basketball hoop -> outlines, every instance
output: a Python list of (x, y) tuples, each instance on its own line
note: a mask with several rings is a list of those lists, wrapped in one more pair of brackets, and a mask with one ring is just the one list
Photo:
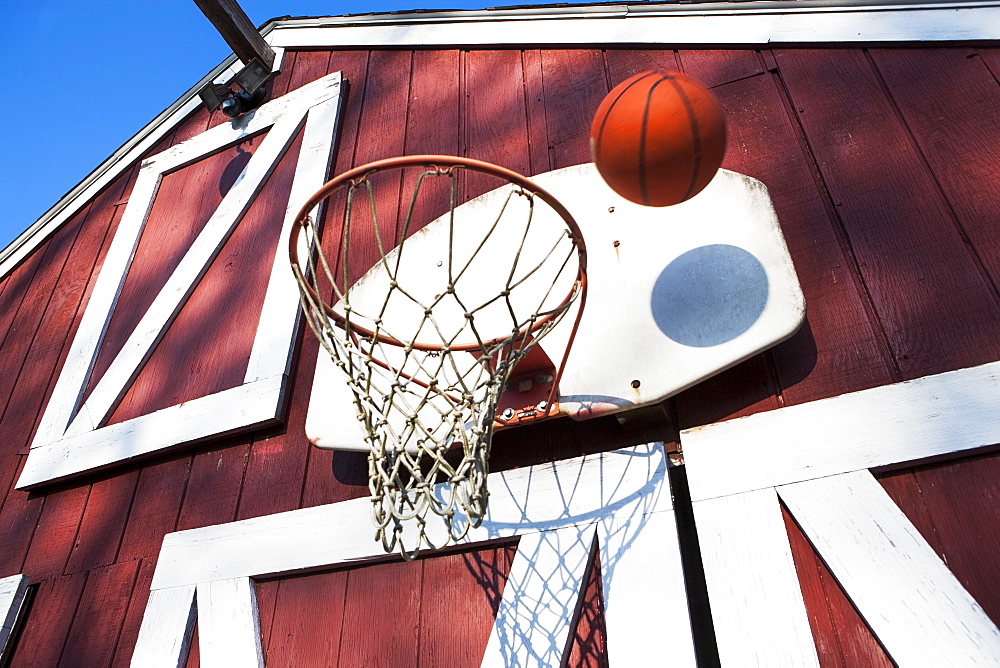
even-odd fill
[[(460, 539), (483, 520), (487, 505), (486, 481), (493, 429), (509, 423), (509, 416), (496, 417), (496, 406), (517, 363), (576, 306), (573, 324), (547, 399), (525, 413), (536, 419), (557, 414), (556, 392), (586, 300), (586, 248), (576, 221), (558, 200), (523, 176), (499, 166), (466, 158), (422, 155), (381, 160), (350, 170), (330, 181), (305, 203), (298, 215), (289, 240), (290, 262), (298, 283), (305, 317), (350, 388), (369, 448), (369, 479), (376, 535), (386, 550), (412, 560), (423, 547), (438, 548)], [(315, 210), (330, 197), (341, 218), (338, 244), (321, 248)], [(469, 180), (494, 178), (500, 187), (460, 208), (458, 195)], [(426, 211), (437, 204), (438, 223), (424, 230)], [(430, 512), (444, 519), (436, 528), (426, 522)], [(376, 199), (375, 190), (385, 188), (390, 194)]]

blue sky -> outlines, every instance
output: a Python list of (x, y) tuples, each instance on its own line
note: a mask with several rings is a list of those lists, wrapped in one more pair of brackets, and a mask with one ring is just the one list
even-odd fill
[[(115, 150), (230, 54), (229, 47), (191, 0), (0, 0), (0, 37), (7, 50), (0, 94), (6, 130), (0, 140), (0, 249), (8, 245)], [(483, 0), (239, 0), (255, 26), (277, 16), (317, 16), (421, 8), (479, 8), (507, 3)]]

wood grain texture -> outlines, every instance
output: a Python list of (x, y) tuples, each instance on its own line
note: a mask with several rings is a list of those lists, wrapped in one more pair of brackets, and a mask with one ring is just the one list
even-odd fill
[(974, 49), (945, 49), (902, 51), (874, 49), (869, 52), (908, 129), (954, 214), (962, 236), (968, 238), (974, 258), (986, 270), (995, 289), (1000, 282), (1000, 236), (994, 223), (1000, 215), (1000, 180), (997, 176), (1000, 159), (1000, 136), (992, 120), (1000, 116), (1000, 86), (981, 56)]
[(180, 507), (191, 465), (190, 454), (143, 466), (140, 472), (125, 526), (118, 555), (118, 560), (140, 559), (157, 555), (163, 535), (176, 529)]
[(801, 589), (808, 613), (809, 621), (820, 664), (823, 668), (866, 666), (889, 668), (894, 665), (827, 568), (789, 514), (782, 508), (783, 515)]
[(192, 665), (190, 658), (198, 659), (200, 655), (197, 651), (189, 652), (191, 646), (197, 644), (196, 628), (196, 585), (186, 585), (181, 587), (154, 591), (149, 594), (146, 609), (151, 613), (144, 616), (130, 661), (135, 668), (150, 666), (177, 668), (183, 665)]
[(344, 610), (348, 571), (337, 572), (285, 579), (274, 582), (278, 586), (266, 655), (267, 666), (274, 668), (284, 666), (301, 666), (305, 668), (313, 666), (339, 666), (339, 652), (344, 624), (353, 624), (353, 620), (345, 620)]
[(580, 604), (563, 661), (566, 666), (583, 667), (606, 668), (610, 665), (607, 649), (607, 631), (601, 572), (601, 564), (599, 551), (594, 551), (582, 589)]
[(198, 584), (197, 590), (198, 630), (201, 663), (208, 668), (222, 668), (230, 666), (234, 668), (264, 668), (264, 663), (255, 589), (249, 578), (237, 578)]
[(763, 73), (764, 69), (759, 53), (753, 49), (737, 50), (710, 49), (712, 50), (679, 50), (678, 55), (684, 73), (697, 79), (707, 87), (711, 88)]
[(893, 660), (902, 665), (958, 663), (969, 665), (990, 663), (1000, 656), (1000, 631), (961, 585), (866, 470), (780, 487), (778, 493)]
[(594, 112), (609, 89), (602, 52), (598, 50), (544, 50), (541, 54), (542, 78), (545, 101), (545, 115), (551, 168), (555, 169), (590, 161), (589, 131)]
[(131, 665), (133, 655), (138, 638), (145, 609), (151, 592), (150, 586), (155, 566), (155, 559), (144, 559), (139, 561), (136, 579), (124, 618), (116, 647), (114, 656), (110, 665), (116, 668), (123, 668)]
[(138, 572), (139, 562), (123, 562), (90, 571), (78, 606), (73, 615), (73, 620), (58, 665), (72, 667), (84, 665), (103, 666), (111, 663)]
[[(949, 568), (996, 624), (1000, 625), (1000, 584), (994, 576), (1000, 555), (1000, 536), (996, 530), (1000, 519), (1000, 514), (993, 500), (1000, 497), (1000, 460), (996, 453), (915, 468), (913, 484), (932, 523), (932, 531), (928, 532), (915, 522), (931, 545), (937, 547)], [(900, 505), (913, 521), (912, 507), (917, 504)]]
[(514, 550), (508, 546), (475, 550), (423, 559), (422, 592), (419, 621), (419, 650), (416, 661), (420, 665), (435, 666), (474, 667), (480, 665), (510, 569)]
[[(367, 464), (365, 458), (346, 453), (337, 456), (338, 461), (344, 461), (351, 475), (347, 478), (342, 472), (338, 478), (333, 472), (337, 467), (333, 453), (310, 446), (301, 506), (309, 507), (367, 495)], [(341, 116), (338, 149), (335, 153), (331, 174), (338, 174), (352, 167), (359, 136), (359, 126), (364, 102), (369, 56), (368, 51), (332, 51), (328, 65), (331, 71), (341, 71), (347, 83), (347, 90)], [(299, 355), (300, 378), (306, 376), (310, 388), (319, 345), (314, 335), (308, 332), (303, 334)], [(336, 252), (335, 232), (339, 232), (339, 223), (334, 223), (340, 210), (332, 203), (324, 209), (323, 216), (326, 221), (323, 246), (327, 253)], [(296, 389), (290, 409), (289, 424), (303, 424), (308, 403), (308, 390), (302, 392)]]
[(972, 261), (970, 250), (955, 227), (952, 212), (876, 72), (862, 51), (776, 51), (776, 58), (808, 140), (856, 256), (861, 273), (903, 379), (990, 361), (1000, 347), (1000, 313), (996, 291)]
[(23, 571), (39, 578), (63, 574), (68, 559), (74, 544), (90, 490), (88, 485), (72, 487), (50, 492), (45, 496), (44, 503), (35, 528), (35, 533), (24, 561)]
[(243, 476), (249, 452), (249, 443), (244, 439), (234, 439), (229, 442), (222, 442), (213, 447), (196, 452), (193, 457), (186, 490), (177, 521), (177, 529), (181, 530), (232, 521), (236, 514)]
[[(418, 652), (418, 623), (421, 598), (422, 564), (418, 561), (404, 563), (394, 563), (370, 566), (350, 571), (344, 602), (344, 623), (339, 653), (339, 665), (345, 667), (363, 665), (409, 665)], [(387, 614), (390, 604), (392, 612)]]
[(134, 466), (131, 470), (121, 471), (99, 479), (92, 484), (74, 545), (65, 569), (66, 573), (91, 570), (100, 567), (108, 566), (117, 561), (118, 551), (134, 496), (140, 472)]
[(777, 496), (772, 488), (697, 502), (693, 504), (721, 665), (764, 665), (819, 666), (818, 659), (808, 624), (805, 606), (798, 582)]
[[(32, 606), (36, 613), (28, 615), (17, 649), (12, 659), (11, 666), (21, 668), (36, 666), (57, 666), (87, 580), (86, 574), (79, 573), (70, 576), (56, 577), (41, 581)], [(39, 610), (46, 610), (45, 614), (37, 614)]]
[[(681, 432), (693, 498), (697, 500), (872, 468), (898, 468), (915, 461), (960, 456), (963, 452), (995, 445), (1000, 439), (1000, 416), (993, 410), (1000, 396), (1000, 361), (985, 365), (929, 376), (914, 380), (865, 390)], [(768, 452), (769, 466), (761, 467), (759, 457), (761, 452)]]

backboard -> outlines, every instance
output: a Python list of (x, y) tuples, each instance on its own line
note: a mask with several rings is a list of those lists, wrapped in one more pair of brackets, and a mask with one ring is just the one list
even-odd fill
[[(657, 403), (788, 338), (801, 326), (805, 311), (803, 296), (767, 190), (758, 180), (723, 169), (699, 195), (681, 204), (664, 208), (643, 207), (621, 198), (604, 183), (593, 164), (582, 164), (538, 175), (531, 179), (561, 201), (575, 218), (587, 243), (589, 297), (557, 391), (558, 414), (581, 420), (614, 414)], [(319, 355), (305, 428), (310, 441), (322, 448), (368, 451), (344, 375), (325, 354)], [(447, 220), (442, 216), (406, 243), (417, 244), (409, 256), (422, 258), (429, 273), (439, 267)], [(537, 345), (544, 351), (560, 351), (550, 359), (559, 359), (571, 333), (572, 312)], [(548, 380), (543, 374), (514, 382), (504, 395), (512, 405), (523, 405), (516, 395), (537, 396), (536, 384)], [(460, 206), (455, 215), (470, 215), (506, 197), (501, 187)], [(384, 269), (377, 264), (355, 286), (385, 284)], [(484, 284), (493, 282), (491, 274), (504, 269), (486, 264), (476, 267)]]

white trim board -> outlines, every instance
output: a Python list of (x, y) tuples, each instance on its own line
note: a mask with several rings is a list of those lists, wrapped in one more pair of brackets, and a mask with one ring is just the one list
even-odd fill
[[(552, 44), (552, 35), (559, 35), (559, 45), (620, 44), (644, 44), (652, 46), (765, 46), (777, 44), (939, 42), (988, 41), (1000, 39), (1000, 2), (905, 3), (800, 2), (722, 3), (692, 5), (652, 4), (525, 8), (502, 10), (450, 11), (282, 20), (270, 22), (262, 31), (277, 55), (272, 69), (279, 70), (284, 48), (363, 46), (401, 48), (434, 45), (497, 45)], [(105, 161), (0, 253), (0, 277), (4, 276), (129, 165), (199, 105), (198, 91), (207, 81), (228, 82), (239, 63), (232, 55)]]
[[(243, 385), (191, 400), (108, 427), (104, 424), (176, 316), (303, 126), (304, 134), (279, 238), (287, 236), (300, 203), (325, 182), (336, 134), (341, 97), (341, 74), (333, 73), (274, 100), (235, 121), (215, 127), (144, 161), (63, 367), (44, 412), (17, 487), (24, 489), (190, 442), (275, 422), (281, 417), (294, 340), (299, 322), (298, 289), (286, 263), (284, 244), (278, 244)], [(242, 173), (199, 234), (85, 402), (82, 398), (163, 176), (262, 131), (268, 131)]]
[(20, 614), (25, 601), (29, 580), (26, 575), (21, 574), (0, 579), (0, 660), (9, 660), (6, 645)]
[[(595, 538), (600, 551), (608, 633), (608, 649), (612, 662), (626, 664), (630, 657), (661, 655), (681, 666), (695, 666), (676, 528), (666, 473), (667, 460), (662, 444), (658, 443), (494, 474), (489, 476), (490, 502), (487, 519), (460, 542), (461, 547), (484, 547), (499, 540), (522, 539), (482, 665), (539, 665), (537, 657), (560, 658), (579, 597)], [(252, 600), (252, 579), (318, 569), (360, 565), (391, 559), (374, 538), (369, 498), (349, 501), (170, 534), (163, 541), (132, 665), (184, 665), (196, 597), (199, 617), (210, 603), (211, 623), (199, 623), (200, 647), (239, 644), (240, 665), (263, 666), (252, 640), (259, 637), (256, 607)], [(208, 662), (202, 649), (203, 665), (231, 665), (220, 652), (217, 663)], [(666, 627), (671, 635), (668, 648), (659, 642)]]
[(272, 45), (288, 48), (307, 47), (327, 47), (500, 46), (546, 46), (556, 42), (562, 46), (638, 45), (752, 47), (798, 44), (841, 44), (978, 41), (1000, 39), (1000, 3), (956, 4), (942, 5), (911, 5), (825, 6), (754, 9), (753, 5), (736, 8), (733, 4), (685, 7), (681, 12), (651, 5), (638, 12), (638, 7), (626, 6), (595, 13), (584, 10), (557, 14), (506, 14), (494, 17), (479, 15), (462, 20), (456, 11), (446, 20), (424, 17), (417, 27), (411, 21), (377, 22), (357, 21), (347, 24), (276, 26), (269, 39)]
[(1000, 361), (879, 387), (683, 431), (681, 436), (692, 499), (696, 501), (860, 470), (906, 466), (911, 463), (950, 456), (1000, 443)]
[[(1000, 632), (867, 469), (905, 466), (932, 458), (956, 457), (1000, 441), (1000, 361), (854, 393), (683, 431), (681, 438), (720, 655), (727, 665), (816, 665), (815, 654), (779, 506), (781, 500), (889, 655), (899, 665), (995, 665), (1000, 658)], [(776, 630), (782, 641), (772, 640)]]

